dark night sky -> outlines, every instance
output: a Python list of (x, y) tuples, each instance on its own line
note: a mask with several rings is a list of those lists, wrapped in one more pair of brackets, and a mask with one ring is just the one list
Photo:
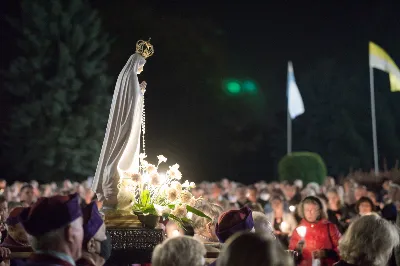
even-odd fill
[[(301, 92), (301, 73), (307, 70), (309, 65), (322, 58), (332, 58), (344, 64), (355, 58), (360, 59), (360, 67), (368, 71), (367, 63), (368, 41), (375, 41), (388, 51), (396, 62), (400, 63), (400, 47), (395, 47), (400, 37), (400, 1), (373, 1), (341, 4), (337, 1), (326, 1), (316, 4), (307, 4), (303, 1), (271, 1), (269, 5), (264, 1), (241, 1), (234, 5), (231, 1), (215, 1), (208, 3), (204, 1), (185, 1), (150, 1), (145, 4), (152, 6), (156, 21), (167, 15), (188, 18), (201, 18), (205, 20), (210, 20), (226, 34), (225, 46), (229, 68), (225, 71), (233, 76), (237, 75), (248, 76), (257, 80), (261, 85), (261, 90), (267, 90), (270, 83), (282, 90), (275, 89), (275, 93), (281, 94), (278, 101), (269, 104), (282, 106), (282, 117), (285, 117), (285, 94), (287, 61), (292, 59)], [(1, 28), (1, 67), (5, 68), (16, 53), (12, 35), (7, 26), (2, 21)], [(0, 7), (2, 14), (18, 14), (18, 8), (14, 0), (3, 0)], [(125, 0), (113, 0), (112, 5), (117, 9), (135, 8), (135, 4), (140, 1)], [(101, 14), (105, 12), (105, 7), (112, 1), (106, 0), (92, 0), (93, 5), (99, 8)], [(150, 118), (155, 119), (155, 114), (163, 111), (150, 103), (152, 109)], [(221, 176), (210, 176), (214, 180)], [(155, 73), (146, 73), (147, 77)], [(368, 88), (368, 79), (364, 84)], [(193, 165), (199, 162), (194, 159)], [(127, 60), (121, 55), (122, 61)], [(119, 33), (110, 32), (111, 35)], [(224, 173), (220, 169), (219, 174)]]
[[(390, 41), (399, 36), (399, 27), (400, 19), (398, 15), (399, 1), (378, 1), (360, 4), (356, 3), (340, 4), (336, 1), (326, 1), (316, 4), (307, 4), (297, 1), (282, 1), (272, 4), (257, 4), (258, 1), (248, 1), (235, 4), (225, 4), (218, 2), (211, 4), (194, 4), (187, 1), (164, 1), (164, 6), (155, 5), (155, 10), (164, 10), (159, 13), (172, 12), (178, 16), (195, 16), (212, 19), (218, 22), (226, 32), (230, 40), (229, 47), (231, 54), (243, 54), (243, 51), (251, 51), (247, 57), (252, 63), (260, 57), (271, 60), (279, 60), (291, 58), (306, 60), (317, 58), (322, 55), (329, 55), (343, 51), (343, 48), (352, 48), (350, 44), (358, 45), (358, 42), (378, 38), (380, 43), (390, 49), (396, 51), (395, 47), (390, 47)], [(266, 61), (266, 68), (274, 66)]]
[[(195, 4), (191, 1), (152, 1), (152, 7), (157, 15), (154, 19), (158, 19), (168, 15), (183, 18), (199, 18), (213, 21), (216, 27), (220, 28), (225, 34), (224, 48), (228, 54), (225, 58), (228, 62), (226, 71), (231, 77), (239, 76), (253, 78), (259, 82), (261, 91), (272, 94), (271, 99), (267, 99), (268, 110), (282, 110), (272, 114), (277, 117), (274, 121), (284, 127), (286, 123), (285, 99), (287, 60), (293, 60), (296, 77), (301, 91), (302, 87), (302, 73), (307, 72), (312, 64), (325, 58), (332, 58), (345, 66), (355, 60), (359, 61), (359, 70), (368, 73), (368, 44), (370, 40), (375, 41), (390, 52), (395, 61), (400, 62), (400, 48), (395, 46), (400, 37), (400, 19), (397, 13), (400, 8), (400, 1), (388, 1), (384, 3), (373, 2), (366, 4), (353, 3), (349, 4), (339, 4), (335, 1), (325, 1), (319, 4), (308, 5), (303, 2), (287, 1), (271, 4), (260, 3), (256, 1), (248, 1), (235, 4), (225, 1), (216, 1), (212, 3), (202, 2)], [(208, 157), (206, 152), (213, 153), (213, 148), (195, 157), (196, 151), (190, 151), (189, 158), (178, 155), (179, 161), (189, 169), (202, 172), (199, 168), (210, 166), (213, 171), (205, 171), (213, 179), (219, 178), (224, 172), (224, 168), (240, 169), (237, 175), (233, 173), (230, 177), (248, 181), (255, 180), (276, 174), (276, 162), (265, 163), (259, 155), (252, 154), (246, 159), (218, 164), (210, 164), (205, 160), (198, 157)], [(177, 153), (184, 154), (190, 146), (178, 146)], [(163, 92), (158, 91), (148, 97), (151, 106), (150, 98), (154, 99)], [(252, 173), (245, 169), (250, 167), (259, 169)], [(368, 90), (369, 82), (366, 77), (364, 87)], [(150, 119), (155, 119), (160, 114), (150, 115)], [(294, 137), (294, 149), (296, 146), (296, 137)], [(304, 99), (306, 106), (307, 113), (307, 99)], [(287, 146), (284, 141), (281, 146)]]
[[(176, 0), (174, 1), (149, 1), (149, 5), (155, 10), (159, 17), (172, 14), (177, 17), (193, 17), (210, 19), (219, 24), (229, 39), (228, 46), (230, 57), (235, 69), (239, 62), (245, 71), (253, 65), (257, 70), (262, 63), (262, 70), (268, 72), (275, 69), (277, 65), (285, 66), (287, 60), (305, 62), (316, 59), (322, 56), (330, 56), (338, 54), (343, 54), (354, 49), (367, 49), (367, 44), (362, 47), (362, 43), (374, 39), (392, 53), (399, 54), (398, 47), (392, 47), (394, 38), (399, 38), (400, 32), (400, 20), (398, 13), (400, 2), (395, 0), (389, 1), (368, 1), (368, 3), (352, 3), (340, 4), (336, 1), (324, 1), (323, 3), (309, 4), (297, 1), (282, 1), (278, 3), (268, 4), (257, 1), (242, 1), (234, 4), (230, 1), (201, 2), (195, 3), (191, 1)], [(1, 25), (2, 43), (1, 53), (2, 65), (13, 54), (8, 51), (14, 47), (13, 43), (8, 43), (9, 31), (8, 27), (3, 20)], [(18, 14), (18, 1), (3, 0), (1, 4), (1, 14)], [(125, 6), (134, 7), (136, 2), (141, 1), (119, 0), (113, 1), (113, 5), (123, 8)], [(92, 0), (94, 6), (102, 6), (106, 0)]]

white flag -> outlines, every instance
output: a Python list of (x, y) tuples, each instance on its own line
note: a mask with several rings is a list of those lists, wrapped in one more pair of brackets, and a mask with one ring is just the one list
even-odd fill
[(287, 87), (288, 109), (291, 118), (293, 119), (300, 115), (304, 113), (305, 110), (301, 95), (299, 91), (295, 80), (292, 63), (290, 61), (288, 64), (288, 74)]

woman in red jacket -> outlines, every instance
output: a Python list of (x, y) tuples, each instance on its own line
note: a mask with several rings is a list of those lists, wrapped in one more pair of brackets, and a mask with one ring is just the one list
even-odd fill
[[(328, 221), (325, 209), (320, 199), (313, 196), (309, 196), (304, 199), (299, 206), (299, 212), (302, 219), (299, 225), (293, 233), (289, 245), (289, 249), (298, 251), (300, 255), (298, 265), (303, 266), (312, 266), (317, 265), (322, 266), (331, 266), (339, 260), (338, 251), (338, 242), (341, 235), (335, 224)], [(298, 234), (303, 230), (297, 230), (300, 226), (305, 232), (304, 238)], [(320, 263), (317, 262), (313, 265), (313, 257), (315, 261), (320, 261)]]

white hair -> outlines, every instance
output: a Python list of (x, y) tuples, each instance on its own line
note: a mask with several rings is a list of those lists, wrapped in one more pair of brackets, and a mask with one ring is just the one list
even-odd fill
[(161, 244), (157, 245), (153, 252), (152, 259), (152, 266), (203, 266), (205, 262), (204, 257), (206, 253), (206, 250), (202, 243), (190, 237), (184, 236), (177, 237), (168, 239)]
[(343, 237), (339, 240), (339, 249), (341, 258), (348, 263), (358, 265), (364, 265), (377, 266), (386, 265), (394, 248), (399, 245), (399, 230), (397, 227), (386, 220), (376, 215), (367, 215), (361, 217), (353, 222)]
[(253, 213), (252, 211), (252, 215), (254, 223), (254, 228), (256, 233), (262, 234), (266, 234), (275, 238), (274, 234), (273, 233), (273, 229), (270, 222), (267, 217), (264, 213), (254, 211)]
[[(219, 216), (223, 213), (223, 208), (217, 205), (205, 200), (198, 200), (196, 203), (195, 207), (211, 218), (213, 223), (216, 224), (218, 221)], [(201, 232), (205, 230), (207, 225), (207, 224), (211, 221), (206, 218), (201, 217), (194, 214), (192, 218), (194, 231), (197, 232)]]
[(299, 179), (298, 179), (294, 181), (294, 185), (297, 187), (301, 189), (303, 188), (303, 181)]
[(305, 188), (301, 191), (301, 195), (303, 199), (304, 198), (310, 196), (316, 196), (316, 194), (315, 190), (307, 187)]
[(315, 182), (311, 182), (307, 184), (306, 188), (311, 189), (317, 194), (320, 192), (320, 185), (317, 183)]
[(67, 226), (72, 226), (70, 227), (78, 228), (80, 225), (82, 228), (82, 223), (81, 218), (78, 218), (71, 223), (67, 225), (57, 229), (38, 236), (36, 236), (28, 235), (28, 239), (31, 246), (33, 250), (52, 250), (54, 249), (65, 242), (65, 230)]

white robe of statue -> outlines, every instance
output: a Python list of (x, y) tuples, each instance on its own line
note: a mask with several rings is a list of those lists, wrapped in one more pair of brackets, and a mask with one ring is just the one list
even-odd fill
[(141, 127), (141, 122), (143, 107), (143, 96), (138, 79), (137, 75), (139, 68), (145, 64), (146, 60), (140, 55), (136, 53), (129, 58), (129, 59), (120, 73), (117, 80), (115, 88), (107, 126), (106, 132), (95, 175), (92, 186), (92, 190), (97, 194), (98, 200), (104, 201), (104, 206), (114, 206), (117, 204), (118, 188), (118, 184), (125, 171), (135, 173), (139, 173), (139, 162)]

